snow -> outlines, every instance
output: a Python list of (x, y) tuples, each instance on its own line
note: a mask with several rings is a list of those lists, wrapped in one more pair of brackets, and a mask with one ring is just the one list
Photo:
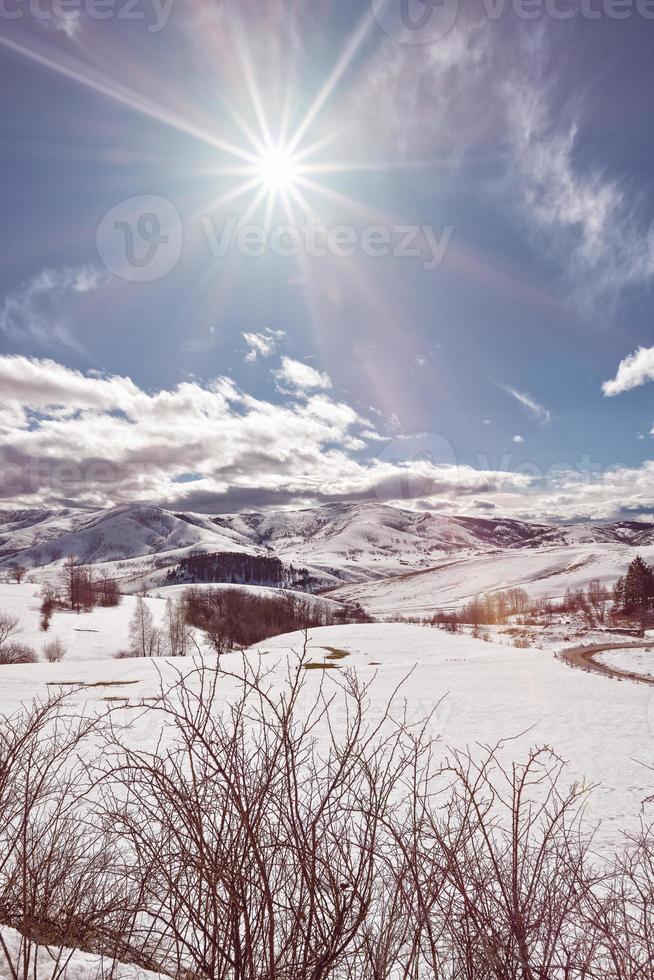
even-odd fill
[[(124, 596), (119, 606), (104, 608), (98, 607), (90, 612), (77, 613), (66, 610), (57, 610), (52, 617), (49, 630), (44, 633), (40, 628), (40, 587), (24, 583), (20, 585), (0, 583), (0, 611), (9, 613), (19, 619), (18, 630), (15, 640), (33, 647), (39, 656), (44, 645), (57, 638), (61, 640), (66, 650), (65, 662), (80, 662), (112, 658), (116, 652), (129, 648), (129, 624), (137, 602), (136, 596)], [(145, 598), (146, 602), (153, 614), (155, 625), (160, 625), (165, 612), (165, 600)], [(0, 679), (8, 668), (0, 665)]]
[[(93, 954), (77, 950), (62, 949), (55, 947), (39, 946), (35, 965), (33, 961), (29, 975), (40, 980), (49, 980), (50, 976), (63, 980), (98, 980), (102, 977), (111, 977), (115, 980), (160, 980), (162, 975), (147, 971), (133, 964), (124, 964)], [(19, 933), (9, 927), (0, 927), (0, 932), (11, 957), (12, 966), (16, 968), (20, 962), (22, 970), (21, 942), (22, 938)], [(12, 980), (12, 974), (8, 966), (4, 952), (0, 949), (0, 980)]]
[[(615, 845), (621, 831), (636, 828), (641, 817), (641, 801), (652, 792), (654, 777), (643, 765), (651, 763), (654, 731), (654, 692), (648, 687), (570, 668), (552, 653), (532, 648), (518, 649), (414, 624), (376, 624), (321, 628), (311, 631), (311, 660), (323, 659), (326, 646), (349, 651), (351, 656), (338, 663), (352, 667), (366, 679), (376, 674), (372, 706), (378, 710), (395, 685), (411, 671), (402, 690), (411, 719), (427, 714), (442, 696), (446, 696), (432, 724), (445, 746), (457, 748), (492, 745), (503, 739), (514, 739), (507, 748), (511, 757), (521, 759), (532, 745), (550, 745), (569, 762), (568, 781), (580, 780), (588, 785), (597, 784), (589, 798), (588, 815), (591, 821), (601, 822), (600, 840)], [(269, 640), (259, 648), (277, 656), (301, 648), (302, 636), (297, 634)]]
[[(328, 592), (329, 597), (343, 601), (358, 601), (373, 615), (380, 617), (394, 615), (427, 617), (440, 609), (455, 609), (476, 595), (517, 587), (524, 588), (532, 599), (561, 599), (567, 588), (585, 588), (595, 578), (610, 586), (624, 571), (636, 553), (630, 546), (613, 543), (568, 545), (533, 549), (512, 549), (488, 554), (476, 553), (447, 558), (430, 569), (407, 573), (377, 581), (339, 587)], [(637, 550), (647, 562), (654, 563), (654, 546), (648, 545)]]
[(245, 585), (225, 583), (207, 583), (193, 584), (187, 583), (178, 585), (167, 586), (153, 589), (151, 593), (151, 597), (166, 599), (171, 598), (175, 599), (180, 597), (191, 588), (198, 590), (205, 589), (223, 591), (230, 591), (234, 590), (247, 593), (251, 595), (271, 598), (283, 595), (288, 596), (308, 605), (313, 608), (320, 608), (335, 611), (342, 607), (341, 603), (336, 600), (326, 597), (290, 589), (280, 590), (272, 587)]
[(597, 662), (614, 669), (639, 675), (645, 677), (654, 677), (654, 645), (651, 649), (628, 649), (607, 651), (597, 654), (594, 658)]
[[(586, 584), (594, 576), (611, 585), (638, 550), (647, 558), (654, 559), (654, 525), (636, 522), (602, 525), (549, 526), (508, 520), (476, 519), (405, 510), (382, 504), (331, 504), (318, 508), (247, 514), (208, 515), (169, 512), (157, 507), (125, 506), (96, 512), (65, 510), (58, 513), (45, 511), (0, 512), (0, 566), (19, 561), (41, 579), (51, 577), (65, 556), (75, 555), (81, 563), (100, 565), (119, 580), (125, 592), (165, 585), (168, 570), (183, 558), (196, 553), (234, 552), (272, 556), (308, 570), (328, 588), (353, 582), (352, 595), (380, 614), (396, 613), (406, 598), (412, 615), (459, 601), (477, 592), (495, 588), (498, 570), (502, 587), (532, 584), (534, 595), (560, 595), (567, 585)], [(405, 574), (425, 574), (405, 585)], [(400, 576), (396, 582), (377, 582), (390, 576)]]
[[(33, 647), (40, 656), (44, 645), (56, 638), (61, 640), (66, 650), (65, 661), (69, 663), (112, 659), (117, 652), (130, 649), (130, 622), (135, 610), (137, 596), (124, 595), (119, 606), (106, 608), (98, 607), (91, 611), (77, 613), (67, 610), (57, 610), (52, 617), (49, 630), (44, 633), (40, 627), (40, 586), (23, 583), (19, 585), (0, 583), (0, 611), (7, 612), (16, 617), (19, 622), (16, 640)], [(155, 625), (161, 626), (165, 615), (167, 598), (178, 599), (189, 588), (188, 584), (160, 588), (143, 600), (152, 612)], [(237, 590), (269, 597), (280, 594), (276, 589), (261, 587), (220, 584), (193, 586), (202, 589)], [(285, 594), (293, 596), (311, 606), (334, 610), (340, 608), (337, 602), (308, 594), (285, 589)], [(0, 685), (7, 669), (0, 666)]]
[[(644, 766), (652, 761), (651, 746), (654, 733), (654, 693), (650, 687), (573, 669), (549, 651), (516, 648), (431, 628), (405, 624), (367, 624), (311, 629), (308, 653), (312, 662), (322, 662), (332, 648), (349, 655), (335, 662), (341, 670), (352, 668), (363, 681), (371, 681), (369, 717), (376, 717), (396, 686), (406, 677), (401, 693), (410, 719), (417, 720), (436, 708), (431, 731), (440, 736), (444, 757), (447, 748), (479, 747), (512, 738), (505, 750), (511, 758), (523, 759), (530, 746), (549, 744), (569, 762), (568, 779), (597, 785), (589, 797), (588, 818), (601, 824), (598, 840), (603, 845), (617, 846), (622, 831), (637, 829), (642, 800), (652, 792), (653, 777)], [(156, 737), (158, 717), (143, 706), (156, 695), (161, 681), (165, 685), (192, 669), (192, 660), (138, 660), (22, 665), (0, 670), (0, 711), (11, 712), (23, 701), (40, 698), (66, 684), (74, 688), (73, 699), (81, 706), (115, 709), (140, 742)], [(269, 639), (246, 653), (251, 662), (261, 655), (266, 668), (281, 681), (289, 653), (302, 650), (303, 634), (297, 633)], [(313, 671), (308, 673), (309, 691), (323, 679), (329, 683), (337, 671)], [(222, 658), (222, 667), (238, 671), (242, 654), (234, 653)], [(226, 680), (220, 687), (220, 697), (228, 701), (234, 686)], [(338, 712), (331, 720), (339, 724)]]

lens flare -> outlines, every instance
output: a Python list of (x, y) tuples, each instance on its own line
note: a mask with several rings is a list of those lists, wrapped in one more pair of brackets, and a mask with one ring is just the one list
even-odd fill
[(294, 185), (299, 175), (297, 164), (292, 154), (283, 146), (269, 148), (258, 162), (256, 169), (262, 185), (271, 192), (284, 191), (290, 190)]

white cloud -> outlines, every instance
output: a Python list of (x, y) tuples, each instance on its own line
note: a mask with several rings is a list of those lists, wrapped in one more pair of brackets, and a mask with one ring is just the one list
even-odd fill
[(545, 423), (551, 422), (551, 412), (546, 408), (538, 403), (528, 394), (517, 390), (509, 386), (500, 385), (499, 387), (514, 398), (536, 418)]
[(36, 340), (43, 344), (59, 344), (71, 347), (80, 347), (72, 332), (72, 326), (75, 306), (85, 296), (99, 289), (110, 280), (107, 273), (93, 266), (86, 265), (80, 267), (46, 268), (6, 297), (0, 308), (0, 332), (6, 335), (13, 342), (29, 339)]
[(524, 438), (520, 435), (515, 434), (512, 441), (516, 444), (522, 444), (525, 442)]
[(602, 388), (604, 395), (608, 397), (614, 396), (654, 380), (654, 347), (649, 348), (639, 347), (635, 352), (629, 355), (620, 362), (615, 378), (604, 382)]
[(619, 294), (625, 287), (651, 283), (654, 278), (654, 262), (647, 245), (648, 208), (642, 206), (622, 172), (607, 173), (604, 164), (587, 163), (580, 152), (589, 124), (582, 111), (587, 93), (569, 89), (552, 70), (553, 56), (546, 27), (530, 24), (528, 31), (507, 32), (483, 15), (481, 7), (478, 14), (461, 11), (455, 28), (435, 46), (382, 45), (370, 60), (360, 84), (354, 87), (353, 106), (361, 131), (383, 115), (385, 136), (394, 143), (393, 150), (420, 158), (436, 156), (443, 169), (466, 163), (470, 150), (482, 149), (492, 140), (504, 157), (504, 174), (493, 173), (481, 188), (499, 207), (512, 211), (536, 249), (556, 263), (570, 290), (584, 307)]
[(255, 333), (243, 333), (242, 335), (248, 348), (245, 360), (251, 362), (256, 361), (258, 356), (265, 358), (272, 356), (277, 350), (280, 343), (286, 336), (284, 331), (267, 328), (263, 332)]
[(579, 150), (587, 127), (579, 108), (583, 103), (578, 94), (562, 91), (557, 78), (551, 75), (552, 54), (544, 29), (519, 49), (500, 89), (511, 165), (504, 181), (504, 194), (519, 207), (538, 244), (544, 245), (560, 266), (578, 298), (587, 306), (600, 299), (613, 299), (627, 286), (650, 282), (654, 277), (654, 264), (647, 245), (647, 225), (643, 223), (643, 214), (620, 173), (609, 175), (603, 166), (584, 162)]
[(304, 363), (287, 357), (283, 357), (281, 367), (275, 374), (278, 384), (282, 387), (286, 386), (295, 391), (304, 391), (318, 389), (328, 389), (332, 387), (331, 381), (327, 374), (319, 371)]
[(38, 14), (35, 18), (40, 27), (45, 30), (52, 30), (63, 33), (71, 40), (75, 40), (80, 34), (82, 27), (82, 15), (80, 10), (63, 10), (63, 4), (58, 4), (56, 9), (39, 9)]
[[(218, 378), (204, 384), (185, 382), (172, 389), (146, 393), (127, 377), (87, 375), (51, 361), (16, 356), (0, 358), (0, 498), (17, 506), (55, 506), (65, 503), (100, 507), (123, 502), (150, 501), (173, 507), (210, 511), (292, 503), (310, 504), (334, 500), (391, 500), (406, 497), (407, 486), (464, 499), (473, 494), (529, 488), (530, 478), (509, 473), (476, 470), (469, 466), (443, 465), (420, 458), (397, 462), (379, 458), (375, 449), (381, 436), (355, 409), (324, 392), (286, 392), (282, 404), (261, 401), (242, 391), (230, 379)], [(179, 482), (192, 473), (192, 483)]]
[[(0, 499), (15, 507), (82, 505), (99, 507), (126, 502), (153, 502), (174, 508), (209, 512), (281, 505), (309, 505), (338, 500), (376, 500), (411, 507), (429, 507), (441, 512), (483, 516), (489, 511), (525, 520), (602, 519), (650, 514), (654, 509), (654, 460), (637, 467), (618, 467), (602, 472), (563, 470), (537, 477), (533, 472), (482, 470), (454, 462), (438, 463), (408, 443), (406, 458), (388, 458), (377, 431), (353, 407), (332, 397), (328, 391), (285, 393), (278, 404), (251, 397), (229, 379), (217, 378), (204, 384), (193, 381), (151, 393), (143, 391), (130, 378), (80, 373), (52, 361), (0, 356)], [(179, 482), (192, 473), (193, 482)]]

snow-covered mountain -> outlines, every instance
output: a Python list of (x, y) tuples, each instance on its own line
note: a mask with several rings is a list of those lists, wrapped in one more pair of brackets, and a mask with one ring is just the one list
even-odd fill
[(461, 569), (466, 582), (452, 591), (451, 599), (488, 588), (563, 576), (572, 565), (587, 567), (590, 576), (616, 577), (634, 549), (654, 549), (654, 524), (627, 522), (605, 525), (556, 526), (507, 520), (452, 517), (371, 503), (328, 505), (320, 508), (212, 516), (172, 512), (153, 506), (133, 505), (95, 512), (67, 509), (60, 511), (0, 511), (0, 568), (19, 563), (31, 570), (52, 570), (71, 554), (84, 564), (108, 565), (127, 589), (162, 584), (177, 563), (191, 555), (229, 553), (279, 558), (284, 564), (307, 569), (318, 588), (367, 583), (410, 575), (413, 585), (430, 594), (444, 590), (443, 570)]

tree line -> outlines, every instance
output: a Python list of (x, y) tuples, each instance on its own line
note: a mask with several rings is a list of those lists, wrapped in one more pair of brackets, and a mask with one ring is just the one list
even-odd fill
[(590, 626), (599, 625), (625, 617), (635, 617), (641, 620), (654, 610), (654, 567), (647, 564), (640, 555), (630, 563), (624, 576), (620, 577), (611, 591), (598, 579), (591, 580), (585, 588), (568, 587), (562, 599), (532, 600), (527, 591), (520, 587), (476, 596), (459, 608), (452, 610), (439, 610), (431, 620), (434, 624), (452, 628), (459, 624), (482, 625), (492, 625), (503, 624), (514, 617), (528, 618), (565, 614), (582, 614)]
[(205, 583), (245, 584), (271, 587), (300, 589), (309, 588), (312, 578), (307, 569), (284, 564), (279, 558), (270, 556), (258, 556), (236, 552), (214, 552), (205, 554), (193, 554), (182, 559), (167, 573), (166, 584)]

